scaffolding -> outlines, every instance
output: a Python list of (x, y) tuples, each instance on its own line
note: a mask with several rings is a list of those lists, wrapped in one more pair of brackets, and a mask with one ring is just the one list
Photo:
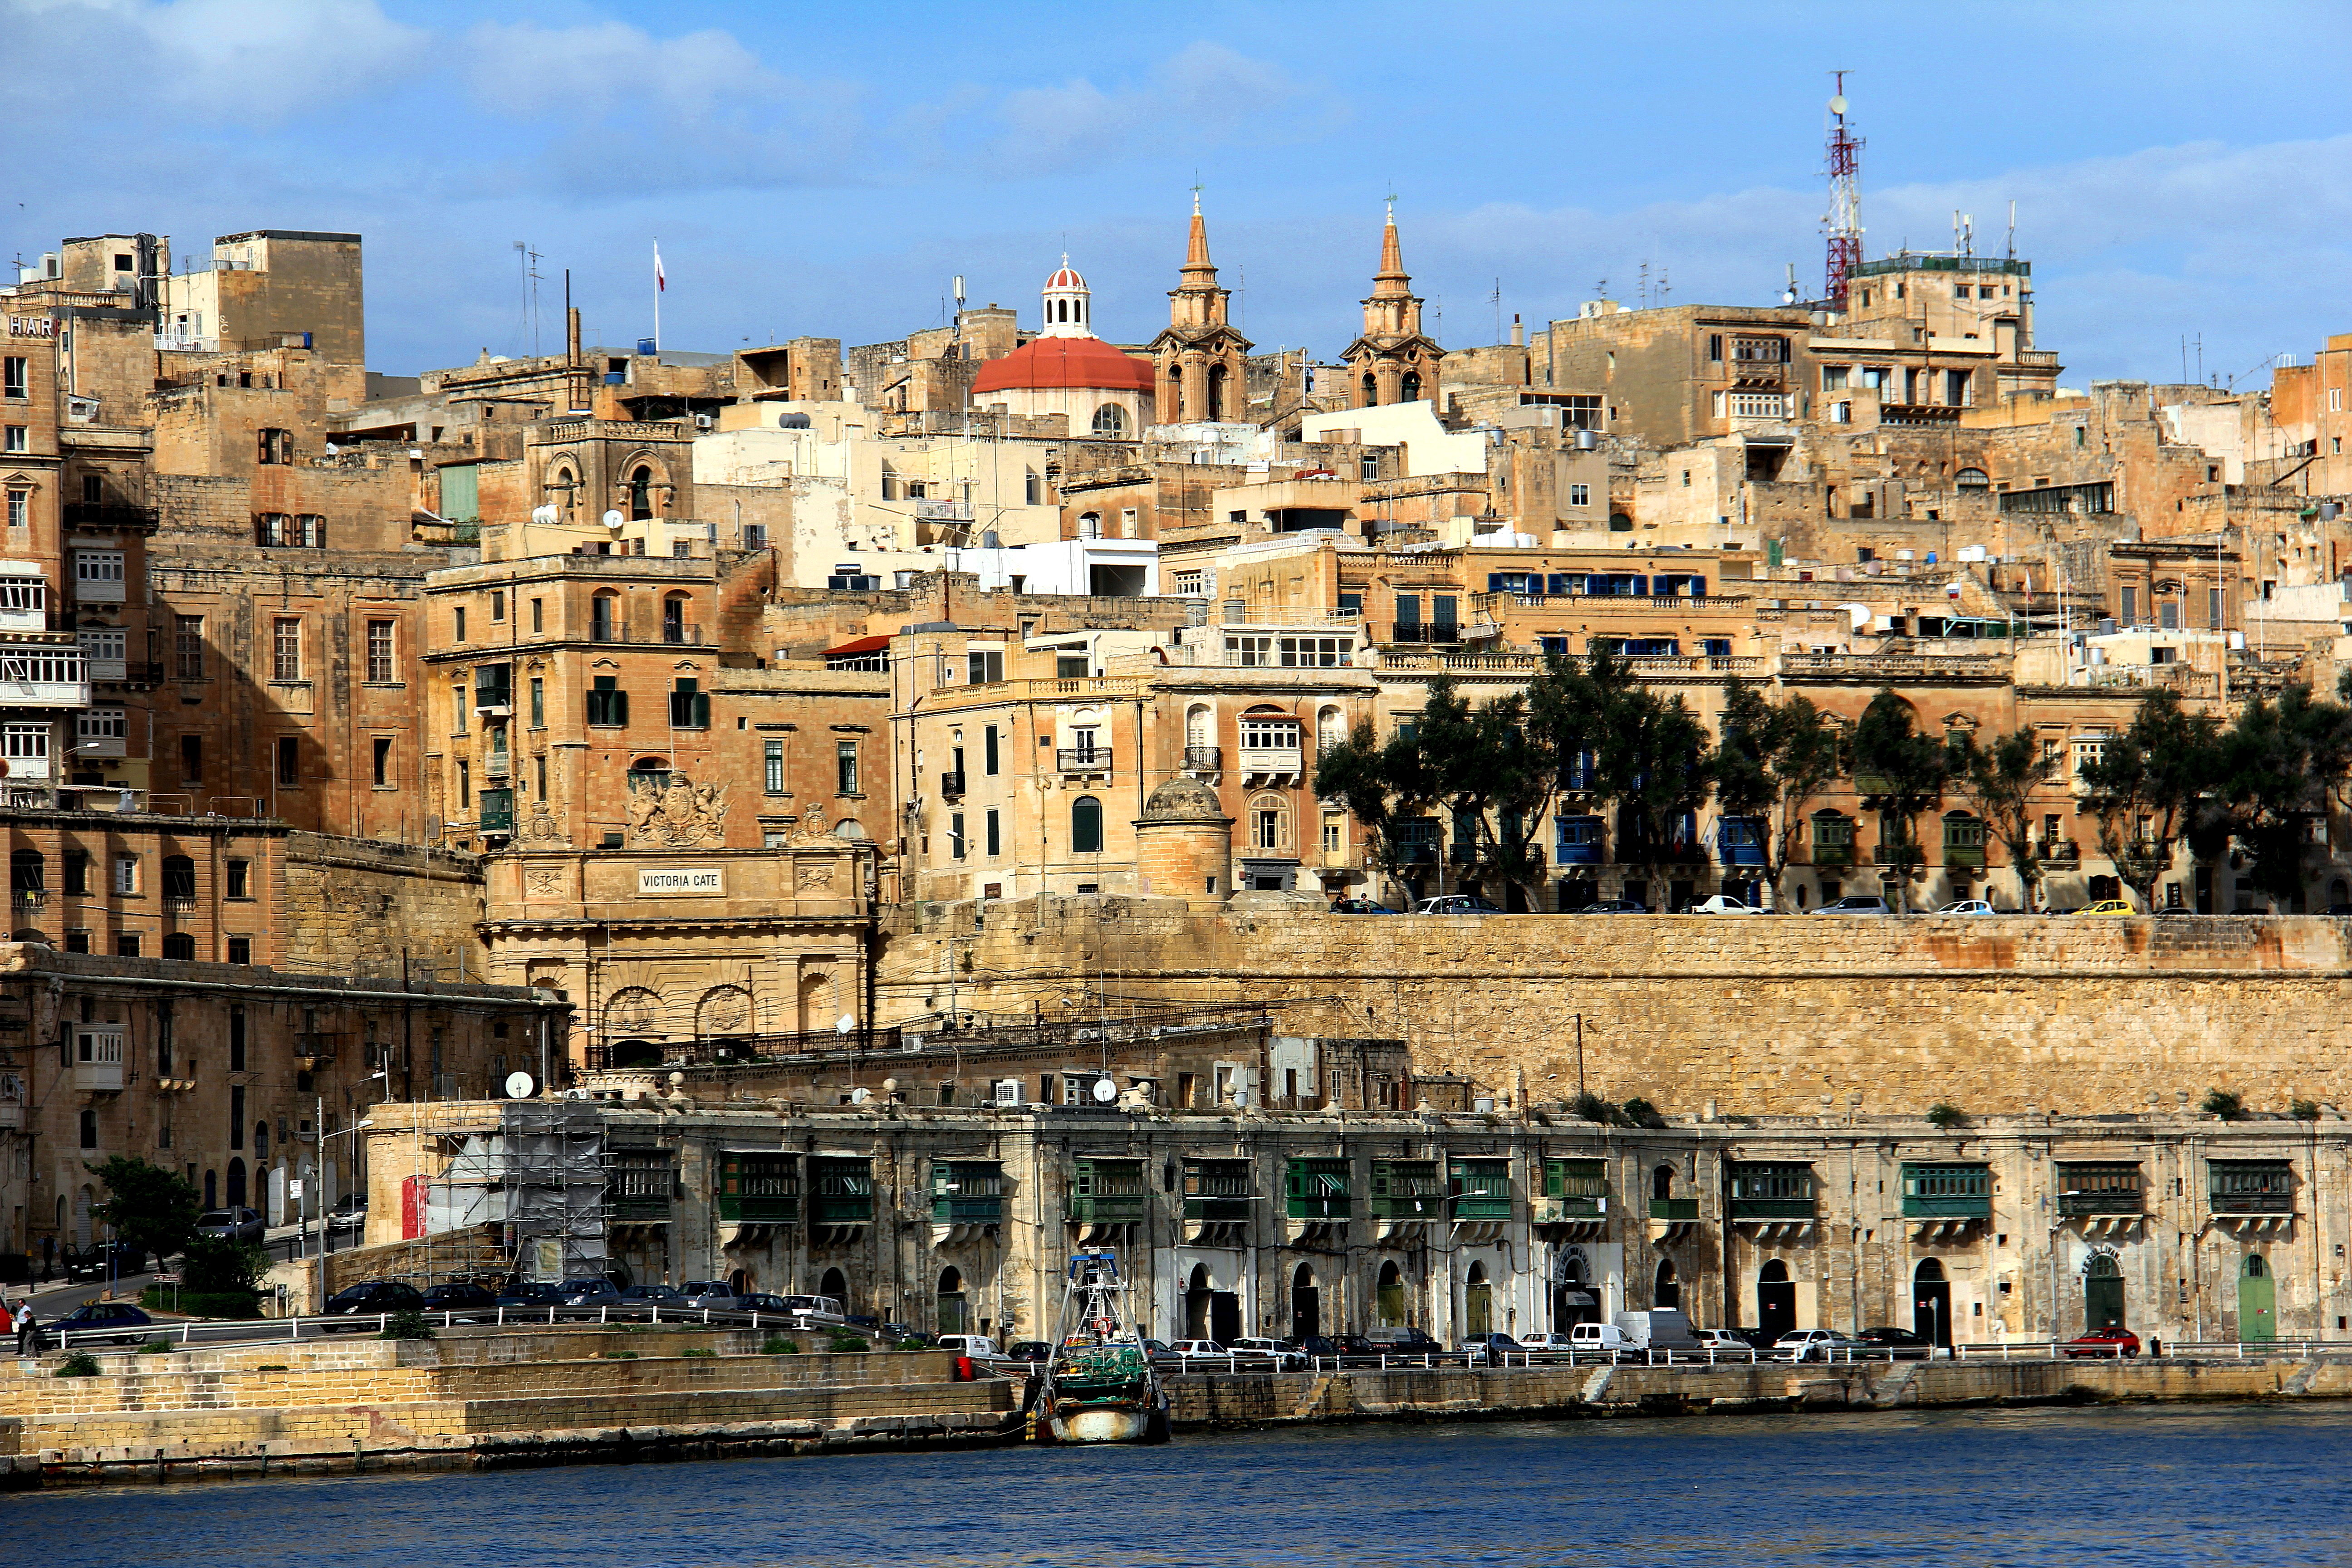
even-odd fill
[(426, 1186), (425, 1231), (428, 1236), (489, 1223), (500, 1226), (516, 1272), (527, 1280), (550, 1282), (604, 1274), (610, 1260), (605, 1240), (607, 1172), (602, 1115), (594, 1105), (586, 1101), (531, 1100), (504, 1102), (495, 1130), (465, 1133), (447, 1168)]

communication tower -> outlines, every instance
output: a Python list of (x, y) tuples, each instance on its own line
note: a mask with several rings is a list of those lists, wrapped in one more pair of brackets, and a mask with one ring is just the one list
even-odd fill
[(1827, 235), (1824, 300), (1834, 308), (1844, 308), (1848, 279), (1863, 261), (1863, 234), (1859, 208), (1859, 153), (1864, 142), (1852, 134), (1847, 121), (1848, 102), (1843, 89), (1843, 70), (1836, 70), (1836, 89), (1827, 107), (1831, 117), (1827, 145), (1830, 209), (1823, 221)]

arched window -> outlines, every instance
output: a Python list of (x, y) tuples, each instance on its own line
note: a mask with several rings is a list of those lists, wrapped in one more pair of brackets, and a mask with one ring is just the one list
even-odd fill
[(1079, 796), (1073, 804), (1071, 811), (1071, 853), (1077, 855), (1100, 854), (1103, 848), (1103, 822), (1101, 804), (1095, 796)]
[(1374, 405), (1378, 403), (1376, 377), (1370, 373), (1367, 372), (1363, 376), (1361, 382), (1361, 389), (1365, 405)]
[(1343, 710), (1336, 705), (1327, 705), (1318, 710), (1317, 721), (1318, 746), (1319, 751), (1328, 751), (1344, 743), (1348, 738), (1348, 727)]
[(1673, 1259), (1667, 1258), (1660, 1261), (1655, 1273), (1653, 1299), (1654, 1306), (1660, 1309), (1679, 1309), (1680, 1296), (1679, 1283)]
[(186, 932), (168, 932), (163, 938), (163, 957), (172, 960), (193, 961), (196, 956), (194, 936)]
[(184, 904), (192, 904), (196, 895), (195, 868), (192, 857), (175, 855), (165, 857), (162, 861), (163, 894), (166, 900), (178, 900)]
[(573, 514), (577, 495), (577, 479), (570, 466), (558, 466), (551, 487), (556, 491), (563, 518), (568, 521)]
[(1973, 467), (1960, 468), (1956, 477), (1956, 487), (1962, 490), (1984, 490), (1990, 488), (1989, 476), (1985, 470)]
[(650, 468), (641, 465), (632, 472), (629, 481), (630, 517), (634, 521), (650, 520), (653, 516), (652, 495), (653, 476)]
[(2259, 1254), (2248, 1254), (2244, 1260), (2242, 1273), (2244, 1278), (2252, 1279), (2265, 1278), (2267, 1271), (2266, 1260)]
[(1099, 513), (1089, 511), (1080, 514), (1077, 524), (1079, 539), (1095, 539), (1100, 537), (1101, 528)]
[(821, 1279), (818, 1293), (840, 1303), (845, 1313), (850, 1304), (846, 1277), (839, 1268), (827, 1268)]
[(678, 645), (687, 643), (689, 639), (687, 628), (687, 616), (691, 597), (684, 594), (673, 594), (665, 597), (662, 605), (663, 641), (667, 644)]
[(611, 592), (598, 592), (592, 597), (591, 640), (600, 642), (615, 641), (618, 620), (618, 595)]
[(1407, 1309), (1404, 1286), (1399, 1266), (1392, 1260), (1382, 1264), (1377, 1278), (1376, 1307), (1381, 1327), (1402, 1327), (1406, 1325)]
[(1421, 397), (1422, 381), (1418, 372), (1407, 371), (1401, 379), (1401, 400), (1406, 402), (1419, 401)]
[(1673, 1188), (1675, 1172), (1674, 1165), (1662, 1163), (1654, 1170), (1652, 1181), (1654, 1199), (1664, 1200), (1673, 1196)]
[(1247, 819), (1250, 848), (1256, 853), (1280, 855), (1288, 853), (1292, 842), (1290, 805), (1285, 796), (1268, 792), (1253, 796), (1249, 804)]
[(1126, 433), (1127, 422), (1125, 410), (1117, 404), (1105, 403), (1097, 409), (1092, 419), (1092, 431), (1097, 437), (1120, 437)]
[(632, 796), (643, 790), (661, 791), (668, 784), (670, 768), (667, 760), (654, 756), (641, 756), (631, 763), (625, 775), (625, 783)]
[(1227, 416), (1226, 399), (1228, 374), (1224, 365), (1220, 364), (1211, 367), (1207, 380), (1207, 406), (1205, 416), (1208, 420), (1219, 420)]
[(1181, 372), (1172, 366), (1170, 372), (1163, 407), (1158, 411), (1166, 422), (1181, 422), (1185, 416), (1183, 405)]
[(1609, 521), (1609, 530), (1612, 532), (1631, 532), (1633, 528), (1633, 521), (1629, 515), (1620, 512), (1612, 512)]

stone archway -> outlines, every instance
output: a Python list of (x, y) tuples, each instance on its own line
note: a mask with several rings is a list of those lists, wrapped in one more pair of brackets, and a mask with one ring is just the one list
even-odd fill
[(740, 986), (724, 985), (712, 988), (703, 994), (697, 1010), (697, 1037), (702, 1039), (739, 1036), (753, 1032), (754, 1017), (752, 998), (749, 991)]

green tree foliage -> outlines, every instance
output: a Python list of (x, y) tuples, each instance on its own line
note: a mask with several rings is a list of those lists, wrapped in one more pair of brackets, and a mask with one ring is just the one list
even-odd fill
[(117, 1156), (89, 1168), (107, 1188), (109, 1198), (93, 1211), (102, 1222), (112, 1226), (118, 1237), (158, 1258), (181, 1251), (194, 1236), (201, 1207), (198, 1192), (183, 1175), (138, 1158)]
[(2212, 718), (2184, 711), (2178, 693), (2159, 688), (2147, 695), (2127, 729), (2105, 742), (2100, 754), (2081, 768), (2085, 806), (2097, 821), (2099, 850), (2142, 897), (2144, 908), (2155, 907), (2154, 888), (2195, 822), (2219, 764), (2221, 726)]
[(2250, 878), (2260, 889), (2282, 902), (2301, 893), (2314, 823), (2324, 822), (2331, 798), (2352, 772), (2352, 709), (2314, 696), (2306, 685), (2290, 685), (2274, 703), (2257, 697), (2220, 739), (2206, 813), (2198, 832), (2200, 845), (2210, 848), (2225, 837), (2235, 841), (2248, 856)]
[[(1897, 844), (1916, 853), (1916, 818), (1923, 812), (1939, 802), (1953, 769), (1954, 752), (1942, 740), (1917, 732), (1909, 704), (1887, 688), (1874, 698), (1856, 725), (1853, 740), (1853, 763), (1856, 786), (1865, 806), (1882, 814), (1883, 831), (1901, 835)], [(1902, 906), (1908, 910), (1908, 876), (1900, 879)]]
[(1719, 739), (1706, 763), (1721, 816), (1761, 819), (1766, 825), (1763, 842), (1766, 878), (1780, 903), (1780, 884), (1803, 819), (1803, 806), (1844, 771), (1843, 739), (1834, 722), (1801, 694), (1776, 706), (1766, 698), (1761, 688), (1733, 676), (1725, 682)]
[(2024, 908), (2033, 909), (2042, 865), (2035, 857), (2032, 831), (2041, 793), (2057, 773), (2060, 760), (2028, 726), (1979, 746), (1973, 736), (1965, 737), (1958, 746), (1954, 780), (1957, 789), (1986, 824), (1993, 837), (2002, 845), (2021, 881)]
[(265, 1250), (254, 1244), (235, 1242), (225, 1237), (203, 1236), (194, 1237), (186, 1244), (183, 1268), (184, 1289), (196, 1295), (233, 1295), (256, 1291), (271, 1266)]

